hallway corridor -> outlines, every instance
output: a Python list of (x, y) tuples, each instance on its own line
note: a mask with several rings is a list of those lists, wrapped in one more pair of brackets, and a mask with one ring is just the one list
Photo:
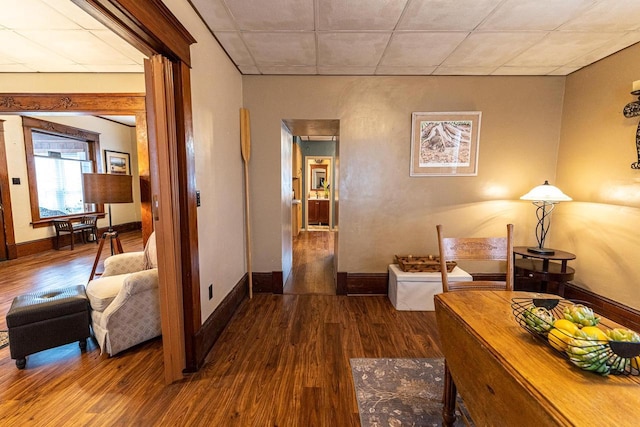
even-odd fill
[(293, 262), (292, 271), (284, 287), (284, 293), (300, 295), (304, 294), (335, 295), (336, 291), (334, 279), (334, 233), (329, 231), (302, 231), (293, 240)]

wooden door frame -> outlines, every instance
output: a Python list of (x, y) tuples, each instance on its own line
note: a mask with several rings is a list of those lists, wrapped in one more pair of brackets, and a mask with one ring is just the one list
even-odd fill
[[(17, 249), (16, 245), (10, 194), (10, 190), (4, 133), (4, 121), (0, 119), (0, 202), (3, 212), (0, 213), (4, 218), (4, 243), (6, 247), (6, 251), (7, 259), (13, 259), (17, 258)], [(4, 252), (4, 248), (1, 250)]]
[[(174, 257), (165, 267), (166, 277), (181, 277), (181, 283), (160, 283), (171, 288), (162, 293), (170, 300), (160, 301), (163, 306), (180, 308), (183, 316), (184, 338), (182, 343), (170, 338), (172, 345), (164, 350), (165, 382), (169, 383), (181, 379), (183, 373), (175, 360), (184, 360), (183, 370), (196, 371), (203, 362), (203, 358), (198, 357), (195, 336), (201, 325), (200, 294), (198, 252), (197, 213), (195, 179), (195, 162), (193, 144), (190, 74), (190, 46), (195, 40), (161, 0), (71, 0), (77, 5), (149, 57), (160, 55), (170, 60), (173, 65), (172, 81), (169, 86), (173, 88), (175, 103), (172, 108), (171, 114), (167, 114), (168, 126), (176, 138), (169, 138), (168, 151), (177, 158), (177, 167), (171, 169), (169, 164), (149, 165), (159, 168), (178, 184), (172, 197), (162, 203), (168, 204), (172, 214), (168, 216), (176, 233), (164, 237), (165, 247), (176, 247), (181, 249), (162, 256)], [(150, 137), (150, 150), (157, 150), (156, 141)], [(150, 122), (157, 112), (147, 110), (147, 117)], [(163, 334), (172, 332), (163, 320)], [(177, 299), (176, 295), (182, 295), (182, 300)], [(164, 247), (158, 247), (161, 252)], [(179, 272), (176, 266), (181, 266)]]

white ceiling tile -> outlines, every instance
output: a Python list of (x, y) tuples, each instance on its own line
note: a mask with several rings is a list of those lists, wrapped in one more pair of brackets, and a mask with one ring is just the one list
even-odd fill
[(596, 0), (507, 0), (478, 27), (482, 30), (552, 30), (557, 28), (569, 19), (574, 18), (594, 4)]
[(0, 63), (0, 73), (9, 73), (34, 72), (37, 70), (28, 67), (22, 64), (4, 64)]
[(435, 66), (429, 67), (411, 67), (389, 66), (378, 66), (376, 70), (376, 75), (430, 75), (436, 68)]
[[(74, 3), (68, 0), (41, 0), (53, 10), (56, 11), (69, 20), (81, 27), (88, 30), (103, 30), (107, 28), (104, 25), (91, 16)], [(41, 29), (44, 27), (40, 26), (35, 29)], [(48, 28), (55, 28), (53, 27), (45, 26)]]
[(391, 33), (318, 33), (318, 65), (327, 66), (339, 65), (346, 66), (373, 66), (377, 65), (388, 43)]
[(44, 64), (44, 65), (38, 62), (31, 64), (24, 64), (27, 66), (33, 67), (37, 67), (38, 72), (61, 73), (85, 73), (89, 71), (86, 67), (80, 64), (58, 64), (50, 63)]
[(616, 38), (617, 34), (605, 33), (586, 33), (564, 32), (552, 32), (539, 43), (524, 52), (506, 64), (510, 66), (552, 66), (559, 67), (575, 59), (603, 46)]
[(564, 76), (569, 74), (581, 68), (582, 67), (576, 66), (573, 67), (569, 66), (563, 66), (565, 67), (560, 67), (553, 71), (548, 73), (547, 75), (557, 75)]
[[(2, 11), (0, 14), (0, 24), (8, 28), (17, 29), (78, 29), (78, 25), (53, 9), (40, 0), (2, 0)], [(34, 11), (41, 11), (37, 13)]]
[(234, 20), (230, 16), (222, 0), (190, 0), (191, 2), (212, 31), (228, 31), (235, 30)]
[(41, 64), (54, 63), (59, 65), (64, 64), (72, 64), (73, 62), (66, 58), (60, 56), (44, 47), (37, 44), (11, 30), (2, 30), (0, 33), (0, 55), (15, 59), (17, 63), (43, 63)]
[(436, 68), (432, 74), (435, 75), (490, 75), (497, 67), (451, 67), (441, 66)]
[(314, 0), (309, 0), (225, 0), (225, 2), (238, 25), (241, 31), (270, 31), (293, 30), (314, 30)]
[(601, 0), (598, 4), (561, 27), (561, 30), (588, 31), (608, 32), (615, 31), (628, 31), (640, 28), (640, 1), (636, 0)]
[(449, 67), (496, 67), (502, 65), (539, 41), (547, 34), (543, 32), (490, 32), (485, 33), (471, 33), (444, 62), (443, 65)]
[(398, 25), (397, 30), (429, 30), (438, 31), (443, 30), (450, 31), (454, 30), (469, 31), (473, 30), (502, 0), (457, 0), (454, 2), (450, 0), (414, 0), (409, 3)]
[(143, 73), (144, 69), (142, 65), (136, 64), (81, 64), (85, 69), (91, 72), (119, 73)]
[(380, 65), (395, 66), (435, 66), (440, 65), (445, 58), (464, 40), (468, 33), (462, 32), (448, 32), (418, 33), (408, 32), (394, 34), (388, 47), (384, 55)]
[(216, 32), (215, 35), (218, 40), (237, 66), (250, 66), (254, 65), (254, 61), (246, 47), (239, 33), (235, 32)]
[(75, 63), (118, 64), (132, 64), (136, 62), (121, 54), (117, 51), (89, 32), (78, 30), (60, 30), (44, 31), (28, 30), (21, 32), (21, 34), (39, 44), (47, 47), (61, 56), (71, 59)]
[(577, 66), (582, 67), (593, 63), (612, 54), (630, 46), (640, 41), (640, 32), (630, 32), (618, 37), (601, 47), (573, 60), (568, 63), (569, 66)]
[(355, 66), (351, 67), (345, 66), (317, 66), (319, 74), (334, 75), (370, 75), (374, 74), (376, 66)]
[(320, 31), (331, 30), (349, 30), (353, 31), (364, 30), (393, 30), (397, 23), (408, 0), (318, 0), (318, 28)]
[(143, 64), (144, 60), (147, 56), (125, 41), (118, 35), (107, 29), (101, 30), (94, 30), (90, 32), (108, 45), (119, 54), (125, 56), (138, 64)]
[(259, 71), (263, 74), (303, 75), (312, 75), (317, 73), (317, 70), (315, 66), (259, 66)]
[(255, 75), (260, 74), (260, 70), (255, 66), (240, 66), (237, 68), (239, 68), (242, 73), (242, 74), (249, 75)]
[(503, 66), (495, 70), (491, 75), (545, 75), (557, 69), (559, 67), (549, 66), (551, 67), (533, 66), (526, 67), (508, 66)]
[(311, 65), (315, 66), (316, 62), (315, 45), (315, 37), (313, 33), (244, 33), (243, 37), (255, 61), (260, 68), (264, 65), (293, 66), (300, 66)]

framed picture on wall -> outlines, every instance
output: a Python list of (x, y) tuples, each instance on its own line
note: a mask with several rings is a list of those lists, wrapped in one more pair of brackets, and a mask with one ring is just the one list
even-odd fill
[(104, 151), (105, 161), (105, 169), (107, 174), (131, 175), (130, 162), (130, 153), (106, 150)]
[(412, 112), (411, 163), (409, 176), (477, 176), (478, 151), (481, 117), (481, 112), (476, 111), (468, 112)]

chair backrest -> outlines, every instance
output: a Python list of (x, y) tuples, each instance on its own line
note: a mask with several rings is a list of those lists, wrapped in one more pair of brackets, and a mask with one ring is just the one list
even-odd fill
[(53, 224), (57, 233), (62, 232), (73, 232), (73, 228), (72, 223), (70, 220), (52, 220)]
[(86, 215), (82, 217), (80, 222), (83, 224), (90, 225), (96, 225), (98, 219), (96, 215)]
[[(442, 231), (442, 225), (437, 225), (437, 231), (440, 257), (443, 291), (446, 292), (461, 289), (496, 289), (513, 290), (514, 278), (513, 261), (513, 224), (508, 224), (506, 237), (468, 238), (444, 238)], [(473, 281), (465, 282), (449, 282), (446, 267), (446, 261), (458, 261), (456, 260), (497, 261), (506, 260), (506, 282)]]

